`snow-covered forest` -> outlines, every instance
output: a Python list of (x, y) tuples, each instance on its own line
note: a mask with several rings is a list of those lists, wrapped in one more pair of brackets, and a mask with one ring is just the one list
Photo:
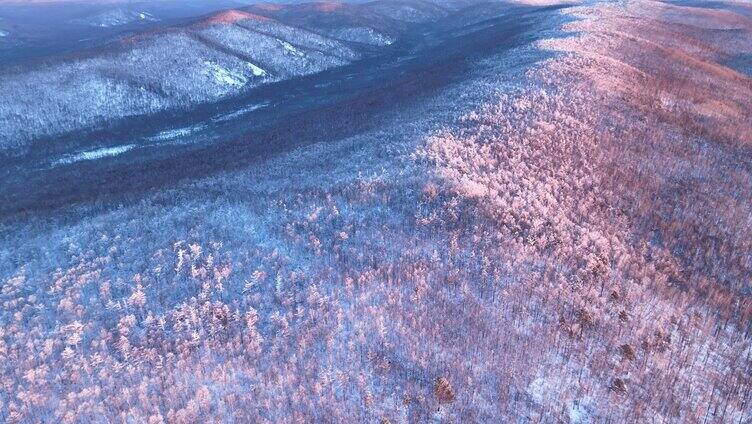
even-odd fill
[[(724, 0), (713, 5), (645, 0), (574, 2), (535, 1), (467, 3), (414, 0), (377, 0), (345, 14), (335, 3), (254, 6), (155, 35), (137, 37), (119, 53), (55, 65), (0, 79), (0, 92), (19, 94), (0, 99), (2, 150), (32, 144), (31, 131), (71, 131), (100, 119), (99, 112), (126, 115), (161, 108), (213, 101), (238, 87), (309, 75), (369, 60), (412, 37), (409, 54), (431, 64), (429, 57), (475, 40), (481, 44), (459, 69), (437, 61), (431, 77), (440, 81), (407, 95), (385, 102), (380, 91), (358, 110), (357, 131), (342, 131), (335, 119), (315, 128), (321, 135), (310, 143), (275, 133), (269, 140), (290, 145), (249, 159), (235, 143), (223, 168), (201, 167), (221, 151), (210, 148), (179, 163), (187, 172), (178, 180), (132, 189), (140, 175), (123, 175), (122, 195), (5, 210), (0, 222), (0, 421), (30, 423), (356, 422), (747, 423), (752, 419), (752, 73), (743, 58), (752, 54), (752, 7), (748, 2)], [(47, 172), (66, 172), (84, 162), (76, 178), (89, 184), (85, 173), (141, 160), (135, 144), (126, 149), (67, 162)], [(111, 75), (103, 62), (140, 64)], [(87, 87), (88, 103), (62, 87)], [(152, 81), (151, 92), (124, 81)], [(36, 108), (47, 115), (8, 116)], [(170, 54), (150, 62), (151, 48)], [(346, 114), (353, 103), (334, 107), (334, 114)], [(519, 35), (508, 35), (513, 22), (522, 22)], [(286, 126), (309, 128), (299, 119)]]

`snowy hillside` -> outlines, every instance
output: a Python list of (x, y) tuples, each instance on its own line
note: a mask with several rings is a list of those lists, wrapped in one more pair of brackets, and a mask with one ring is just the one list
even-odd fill
[[(146, 32), (84, 54), (30, 67), (5, 71), (0, 80), (0, 91), (16, 93), (0, 99), (0, 151), (18, 149), (37, 139), (99, 127), (111, 121), (133, 116), (147, 115), (167, 110), (184, 109), (238, 95), (260, 85), (302, 76), (345, 65), (364, 57), (379, 54), (373, 48), (387, 48), (412, 25), (447, 16), (447, 9), (424, 1), (411, 2), (384, 0), (360, 5), (337, 3), (315, 3), (296, 5), (262, 5), (243, 10), (230, 10), (214, 14), (185, 25)], [(87, 21), (90, 25), (105, 26), (123, 25), (135, 21), (154, 21), (154, 17), (144, 12), (114, 9)]]
[[(167, 109), (185, 108), (235, 95), (262, 84), (304, 75), (347, 64), (361, 57), (361, 53), (337, 39), (261, 16), (240, 11), (230, 11), (210, 16), (190, 25), (135, 36), (81, 58), (68, 59), (26, 70), (15, 70), (3, 76), (0, 82), (0, 90), (14, 91), (17, 95), (0, 98), (0, 150), (15, 149), (35, 139), (100, 125), (110, 120), (136, 115), (148, 114)], [(121, 14), (107, 14), (107, 25), (120, 23)], [(142, 18), (137, 14), (130, 17)]]

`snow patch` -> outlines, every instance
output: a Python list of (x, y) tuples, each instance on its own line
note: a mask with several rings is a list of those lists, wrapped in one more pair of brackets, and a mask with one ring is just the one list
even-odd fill
[(260, 103), (262, 104), (251, 105), (247, 107), (229, 113), (223, 114), (218, 115), (211, 120), (217, 122), (225, 122), (256, 110), (266, 107), (269, 103)]
[(243, 75), (229, 70), (213, 62), (209, 61), (203, 61), (205, 63), (216, 80), (218, 82), (222, 84), (227, 85), (238, 87), (245, 85), (247, 82), (247, 78)]
[(195, 133), (207, 127), (204, 125), (195, 125), (197, 126), (186, 127), (175, 129), (162, 131), (154, 136), (147, 138), (150, 141), (166, 141), (175, 139), (181, 137), (187, 136)]
[(128, 145), (124, 145), (97, 149), (83, 152), (73, 155), (68, 155), (54, 162), (52, 166), (56, 166), (70, 164), (81, 161), (86, 161), (100, 159), (106, 157), (110, 157), (119, 155), (133, 149), (137, 145), (130, 144)]
[(252, 63), (247, 63), (247, 65), (251, 70), (254, 76), (260, 77), (267, 76), (267, 72), (263, 69), (259, 67)]
[(283, 46), (287, 53), (298, 57), (304, 57), (305, 53), (302, 52), (295, 48), (294, 46), (287, 42), (283, 40), (279, 40), (280, 44)]

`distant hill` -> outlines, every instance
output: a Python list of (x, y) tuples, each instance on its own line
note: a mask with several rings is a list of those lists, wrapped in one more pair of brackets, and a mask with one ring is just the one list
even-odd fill
[[(1, 71), (0, 91), (17, 93), (0, 99), (0, 149), (14, 149), (40, 137), (64, 133), (102, 124), (112, 119), (153, 113), (168, 109), (183, 108), (232, 96), (263, 84), (315, 73), (372, 55), (394, 43), (407, 29), (420, 23), (441, 18), (449, 13), (449, 8), (422, 0), (383, 0), (361, 4), (326, 2), (286, 5), (269, 3), (214, 13), (178, 25), (162, 25), (126, 36), (112, 43), (91, 50)], [(116, 27), (138, 22), (155, 22), (158, 17), (138, 9), (117, 8), (79, 20), (89, 26)]]

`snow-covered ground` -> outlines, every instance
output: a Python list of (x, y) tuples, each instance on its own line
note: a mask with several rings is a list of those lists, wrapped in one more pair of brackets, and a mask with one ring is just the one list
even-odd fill
[(259, 77), (263, 77), (268, 75), (267, 71), (259, 67), (254, 64), (249, 62), (247, 65), (250, 68), (253, 75)]
[(206, 128), (206, 125), (202, 124), (192, 126), (173, 129), (165, 130), (157, 134), (148, 138), (149, 141), (158, 142), (168, 141), (173, 140), (193, 134), (202, 130)]
[[(219, 83), (232, 86), (241, 87), (245, 85), (248, 81), (245, 75), (228, 70), (213, 62), (209, 61), (203, 61), (207, 66), (209, 72)], [(254, 76), (262, 76), (266, 74), (262, 69), (251, 68)], [(249, 67), (254, 66), (248, 62)]]
[(129, 151), (136, 147), (136, 145), (129, 144), (131, 145), (124, 145), (97, 149), (66, 156), (53, 162), (53, 166), (73, 164), (80, 161), (95, 160), (107, 157), (116, 156)]
[(219, 122), (223, 122), (231, 120), (254, 111), (268, 106), (267, 102), (260, 104), (256, 104), (241, 108), (232, 112), (219, 115), (214, 117), (212, 121)]

